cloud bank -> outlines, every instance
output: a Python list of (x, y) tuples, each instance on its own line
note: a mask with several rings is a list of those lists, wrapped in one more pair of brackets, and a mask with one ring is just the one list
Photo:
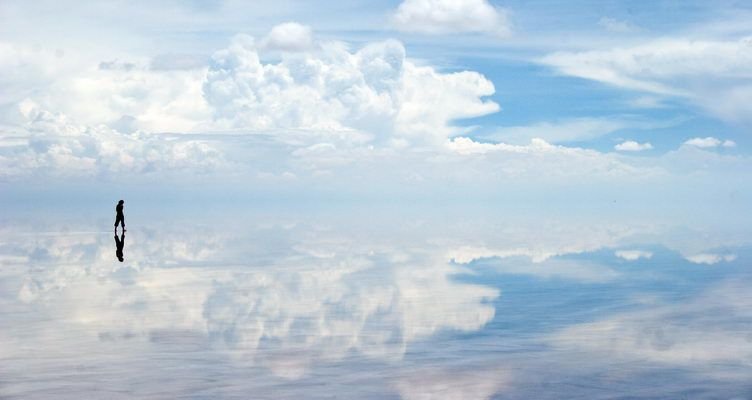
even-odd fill
[[(377, 192), (389, 197), (400, 192), (486, 193), (524, 186), (608, 184), (620, 189), (636, 182), (666, 183), (699, 171), (726, 175), (730, 164), (740, 175), (749, 170), (747, 158), (707, 150), (734, 145), (732, 141), (692, 140), (678, 150), (655, 157), (629, 157), (625, 152), (648, 149), (651, 144), (627, 141), (616, 146), (620, 154), (560, 144), (598, 139), (623, 129), (650, 130), (653, 126), (628, 116), (617, 118), (593, 117), (573, 118), (501, 128), (481, 134), (460, 120), (487, 116), (499, 111), (493, 82), (476, 70), (448, 70), (409, 58), (406, 47), (397, 40), (369, 41), (355, 48), (343, 42), (319, 39), (308, 25), (288, 21), (255, 38), (241, 33), (207, 57), (166, 53), (150, 57), (115, 57), (95, 60), (72, 57), (51, 49), (33, 49), (19, 44), (3, 43), (4, 55), (0, 60), (0, 83), (5, 88), (0, 106), (0, 178), (6, 185), (93, 180), (97, 182), (189, 182), (197, 179), (266, 191), (279, 187), (288, 191)], [(572, 54), (548, 60), (567, 60)]]

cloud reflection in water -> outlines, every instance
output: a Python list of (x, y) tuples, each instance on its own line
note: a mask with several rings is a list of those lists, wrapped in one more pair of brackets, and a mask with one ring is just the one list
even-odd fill
[[(75, 225), (57, 230), (38, 225), (9, 224), (0, 229), (0, 341), (1, 395), (33, 398), (92, 395), (102, 397), (191, 397), (199, 391), (212, 398), (241, 398), (251, 392), (263, 398), (324, 398), (333, 394), (362, 398), (490, 398), (500, 394), (527, 398), (612, 397), (615, 390), (634, 391), (640, 378), (649, 380), (656, 389), (644, 395), (679, 395), (688, 389), (731, 395), (749, 379), (749, 298), (743, 290), (750, 277), (740, 266), (746, 261), (741, 235), (695, 235), (656, 224), (633, 222), (593, 223), (532, 219), (528, 221), (391, 221), (378, 226), (318, 219), (272, 219), (184, 226), (161, 222), (128, 232), (128, 256), (122, 264), (112, 257), (113, 245), (110, 234)], [(686, 255), (715, 254), (723, 260), (712, 268), (700, 268)], [(30, 372), (42, 377), (39, 385), (23, 380)], [(133, 380), (142, 382), (134, 393)]]

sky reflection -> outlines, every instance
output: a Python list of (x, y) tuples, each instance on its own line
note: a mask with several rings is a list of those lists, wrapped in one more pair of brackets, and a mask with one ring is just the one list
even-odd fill
[(752, 298), (745, 289), (752, 280), (746, 267), (750, 248), (743, 233), (635, 220), (589, 222), (585, 220), (427, 217), (407, 220), (398, 217), (375, 224), (356, 218), (231, 215), (186, 223), (188, 216), (174, 215), (129, 228), (122, 264), (113, 254), (116, 248), (110, 231), (99, 231), (95, 221), (7, 220), (0, 232), (0, 394), (3, 398), (88, 397), (146, 397), (229, 398), (253, 396), (263, 398), (445, 398), (449, 399), (603, 397), (741, 396), (748, 395), (752, 368)]

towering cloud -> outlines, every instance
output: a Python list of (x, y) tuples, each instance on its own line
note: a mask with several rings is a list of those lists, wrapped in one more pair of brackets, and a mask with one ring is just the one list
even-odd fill
[(451, 122), (456, 119), (478, 116), (498, 111), (498, 104), (482, 98), (495, 93), (493, 84), (477, 72), (441, 73), (429, 66), (417, 66), (406, 58), (405, 49), (401, 43), (393, 40), (369, 44), (352, 53), (341, 43), (324, 43), (318, 51), (295, 55), (288, 54), (278, 63), (263, 63), (255, 39), (245, 35), (235, 36), (229, 47), (214, 54), (203, 88), (205, 98), (215, 111), (215, 123), (222, 128), (261, 130), (298, 129), (328, 132), (333, 135), (349, 133), (354, 137), (364, 134), (370, 139), (408, 138), (417, 142), (440, 142), (452, 134)]

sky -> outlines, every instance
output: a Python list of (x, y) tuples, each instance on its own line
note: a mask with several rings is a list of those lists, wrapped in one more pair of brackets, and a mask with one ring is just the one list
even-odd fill
[(708, 201), (721, 207), (750, 201), (752, 92), (752, 6), (739, 1), (682, 2), (429, 0), (324, 2), (296, 1), (185, 1), (29, 2), (8, 0), (0, 3), (0, 189), (11, 199), (39, 198), (47, 194), (92, 195), (102, 193), (141, 196), (152, 193), (193, 193), (281, 198), (321, 197), (412, 199), (544, 199), (551, 202), (577, 199), (652, 201)]

